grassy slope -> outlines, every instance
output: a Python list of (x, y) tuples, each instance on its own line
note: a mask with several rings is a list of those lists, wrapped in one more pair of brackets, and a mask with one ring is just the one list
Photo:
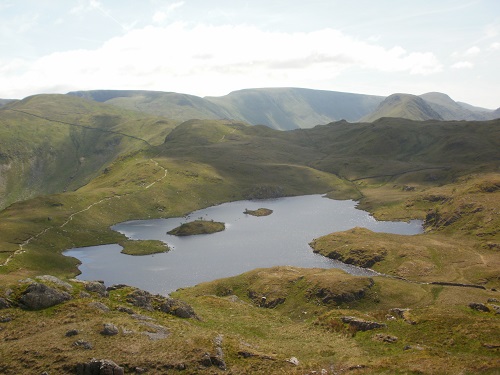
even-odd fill
[(0, 207), (41, 194), (55, 193), (75, 189), (82, 186), (93, 178), (120, 154), (140, 149), (149, 143), (154, 144), (161, 143), (173, 124), (166, 120), (132, 112), (65, 95), (39, 95), (6, 105), (0, 112)]
[[(402, 120), (381, 120), (371, 125), (338, 123), (313, 129), (282, 133), (263, 127), (251, 127), (229, 122), (189, 121), (170, 132), (164, 144), (119, 158), (101, 174), (76, 192), (43, 197), (13, 205), (0, 213), (1, 255), (5, 260), (26, 240), (36, 235), (0, 272), (5, 284), (33, 274), (50, 273), (66, 277), (77, 272), (74, 260), (59, 256), (68, 247), (117, 242), (127, 244), (124, 237), (107, 229), (111, 224), (133, 218), (180, 216), (195, 209), (230, 200), (240, 199), (257, 194), (303, 194), (332, 191), (334, 196), (361, 197), (360, 204), (383, 218), (429, 217), (429, 233), (402, 242), (400, 236), (376, 235), (366, 231), (341, 239), (356, 247), (384, 247), (388, 256), (375, 266), (413, 279), (470, 282), (498, 288), (498, 193), (498, 121), (482, 123), (418, 123)], [(498, 352), (483, 345), (497, 345), (498, 315), (475, 312), (467, 307), (468, 302), (484, 302), (499, 295), (491, 290), (424, 285), (377, 277), (362, 299), (326, 305), (312, 296), (318, 285), (341, 294), (360, 283), (362, 289), (367, 281), (333, 271), (278, 269), (253, 271), (238, 277), (214, 282), (178, 292), (178, 296), (190, 302), (204, 319), (200, 322), (179, 323), (175, 320), (155, 317), (174, 332), (170, 339), (158, 343), (123, 335), (105, 342), (97, 332), (103, 322), (111, 320), (130, 328), (135, 322), (115, 312), (94, 314), (84, 299), (68, 303), (64, 307), (37, 313), (11, 311), (18, 321), (0, 334), (18, 338), (14, 345), (0, 345), (2, 355), (14, 369), (28, 357), (23, 348), (35, 345), (48, 333), (55, 339), (32, 364), (51, 369), (85, 358), (109, 356), (119, 363), (151, 368), (162, 374), (162, 362), (191, 364), (201, 373), (212, 371), (198, 367), (199, 356), (205, 351), (213, 351), (213, 338), (221, 332), (227, 361), (233, 373), (303, 373), (324, 369), (345, 373), (496, 373)], [(411, 308), (412, 325), (400, 320), (388, 321), (382, 332), (399, 337), (396, 345), (374, 341), (372, 332), (354, 332), (338, 320), (341, 315), (353, 315), (370, 320), (384, 321), (393, 307)], [(82, 353), (63, 340), (63, 328), (82, 324), (87, 335), (97, 344), (92, 353)], [(261, 295), (285, 299), (272, 310), (255, 306)], [(35, 333), (28, 336), (22, 322), (39, 320)], [(60, 363), (52, 361), (54, 349), (65, 354)], [(301, 363), (297, 368), (284, 361), (294, 355)], [(243, 350), (256, 355), (246, 360), (237, 354)], [(226, 294), (234, 294), (245, 303), (236, 302)]]

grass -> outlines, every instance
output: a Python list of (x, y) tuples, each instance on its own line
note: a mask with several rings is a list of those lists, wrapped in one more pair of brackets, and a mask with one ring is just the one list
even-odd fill
[(166, 233), (177, 236), (186, 236), (204, 234), (210, 234), (218, 232), (225, 230), (225, 224), (220, 222), (209, 221), (203, 220), (195, 220), (195, 221), (184, 223)]
[(261, 208), (254, 210), (249, 210), (247, 209), (246, 208), (244, 213), (247, 214), (254, 216), (260, 217), (261, 216), (267, 216), (273, 213), (273, 211), (269, 209), (265, 208)]
[(154, 240), (129, 240), (120, 242), (120, 245), (124, 247), (121, 253), (129, 255), (139, 256), (144, 255), (149, 255), (159, 253), (167, 252), (171, 249), (166, 244), (160, 241)]

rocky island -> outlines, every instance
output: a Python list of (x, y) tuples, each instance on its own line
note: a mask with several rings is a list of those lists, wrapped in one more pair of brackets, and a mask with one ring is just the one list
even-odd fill
[(272, 210), (265, 208), (260, 208), (256, 210), (251, 210), (245, 209), (244, 214), (246, 214), (259, 217), (262, 216), (267, 216), (273, 213), (273, 210)]

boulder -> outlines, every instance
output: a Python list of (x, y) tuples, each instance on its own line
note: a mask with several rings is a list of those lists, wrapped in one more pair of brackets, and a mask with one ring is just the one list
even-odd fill
[(473, 303), (469, 303), (469, 305), (468, 305), (471, 309), (484, 312), (489, 312), (490, 310), (485, 304), (481, 303), (471, 302)]
[(70, 284), (54, 276), (50, 275), (44, 275), (40, 276), (37, 276), (35, 279), (42, 282), (49, 282), (59, 287), (61, 287), (70, 292), (71, 291), (73, 290), (73, 286)]
[(163, 312), (168, 313), (181, 318), (196, 318), (196, 314), (191, 306), (184, 302), (179, 300), (170, 298), (166, 298), (164, 302), (159, 306), (159, 310)]
[(103, 326), (103, 330), (100, 332), (102, 335), (109, 336), (117, 335), (119, 332), (119, 330), (114, 324), (110, 323), (105, 323)]
[(111, 360), (105, 359), (98, 360), (93, 358), (90, 362), (84, 363), (80, 363), (76, 366), (76, 370), (77, 375), (124, 375), (124, 369)]
[(88, 281), (90, 282), (85, 282), (84, 286), (87, 291), (89, 292), (96, 293), (103, 297), (107, 297), (109, 293), (108, 292), (105, 285), (103, 283), (96, 281)]
[(133, 305), (150, 311), (157, 310), (182, 318), (197, 318), (196, 314), (191, 306), (184, 302), (179, 300), (159, 295), (155, 295), (143, 290), (137, 289), (127, 295), (127, 301)]
[(50, 307), (62, 303), (71, 299), (71, 295), (66, 292), (47, 286), (47, 285), (34, 282), (35, 283), (30, 284), (22, 294), (18, 301), (21, 308), (31, 310), (38, 310)]
[(397, 342), (398, 338), (395, 336), (379, 333), (373, 336), (373, 340), (382, 342), (393, 343)]
[(3, 298), (0, 298), (0, 309), (5, 309), (11, 307), (10, 304), (7, 299)]
[(342, 322), (350, 325), (354, 327), (358, 330), (363, 331), (371, 330), (386, 327), (386, 324), (372, 321), (368, 321), (350, 316), (343, 316), (345, 317), (341, 317)]

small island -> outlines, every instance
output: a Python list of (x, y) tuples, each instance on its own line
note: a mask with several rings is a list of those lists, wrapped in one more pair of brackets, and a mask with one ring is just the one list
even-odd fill
[(170, 251), (169, 246), (161, 241), (155, 240), (126, 240), (119, 243), (123, 248), (121, 253), (129, 255), (139, 256), (144, 255), (148, 255), (167, 252)]
[(265, 208), (260, 208), (256, 210), (251, 210), (245, 209), (244, 214), (248, 214), (254, 216), (267, 216), (273, 213), (273, 210), (272, 210)]
[(185, 223), (176, 228), (175, 228), (170, 231), (166, 232), (171, 235), (181, 236), (185, 236), (203, 234), (209, 234), (225, 230), (225, 224), (220, 222), (209, 221), (203, 220), (196, 220), (191, 222)]

